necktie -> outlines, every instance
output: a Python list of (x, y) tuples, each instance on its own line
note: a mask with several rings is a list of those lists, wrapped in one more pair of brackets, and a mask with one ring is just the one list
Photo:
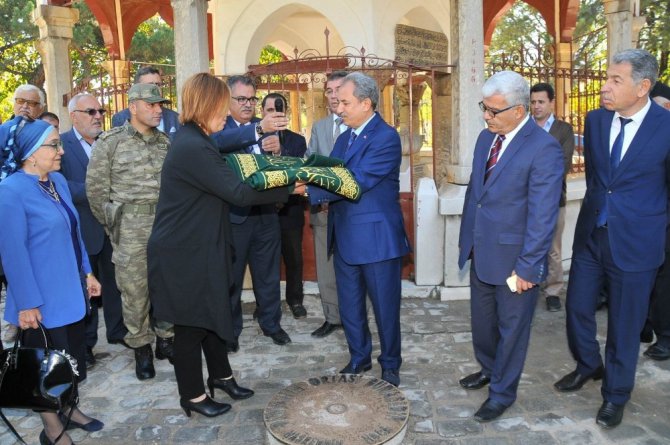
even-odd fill
[(357, 138), (357, 134), (353, 131), (351, 131), (351, 132), (347, 147), (345, 151), (345, 152), (349, 150), (349, 149)]
[(333, 141), (335, 141), (341, 133), (341, 130), (340, 130), (342, 122), (342, 118), (339, 117), (335, 119), (334, 124), (335, 122), (335, 127), (333, 133)]
[(622, 154), (623, 143), (625, 135), (625, 127), (628, 123), (632, 122), (632, 119), (622, 118), (624, 117), (619, 117), (621, 124), (620, 131), (615, 140), (612, 146), (610, 160), (610, 173), (613, 173), (619, 165), (621, 160)]
[[(633, 120), (630, 119), (619, 117), (621, 124), (620, 131), (613, 143), (610, 156), (610, 178), (619, 165), (621, 160), (624, 136), (625, 136), (625, 126)], [(596, 226), (601, 227), (606, 226), (608, 217), (608, 210), (607, 195), (605, 195), (605, 199), (603, 207), (597, 217)]]
[(486, 165), (485, 175), (484, 182), (488, 179), (491, 173), (497, 162), (500, 152), (502, 148), (502, 144), (505, 138), (505, 135), (498, 135), (495, 141), (493, 146), (491, 148), (489, 156)]
[[(255, 144), (254, 144), (246, 147), (245, 148), (246, 153), (251, 154), (255, 153), (255, 148), (254, 150)], [(240, 129), (243, 126), (251, 125), (251, 122), (247, 122), (247, 123), (239, 125)]]

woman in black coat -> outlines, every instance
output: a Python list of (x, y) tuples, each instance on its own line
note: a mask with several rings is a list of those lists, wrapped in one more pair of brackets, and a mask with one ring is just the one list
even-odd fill
[[(231, 233), (229, 218), (229, 204), (244, 206), (288, 201), (290, 186), (259, 192), (242, 183), (221, 156), (209, 136), (222, 129), (227, 114), (230, 94), (224, 82), (207, 73), (199, 73), (188, 79), (183, 86), (181, 120), (183, 125), (174, 138), (163, 165), (159, 198), (154, 225), (148, 244), (148, 272), (150, 296), (155, 318), (174, 323), (174, 365), (181, 405), (189, 417), (192, 410), (211, 417), (226, 413), (232, 406), (215, 401), (206, 395), (202, 375), (201, 352), (205, 355), (209, 375), (207, 383), (213, 398), (215, 387), (223, 389), (235, 400), (250, 397), (254, 392), (236, 385), (228, 359), (225, 342), (234, 342), (229, 293), (233, 285), (232, 268)], [(292, 192), (301, 193), (303, 187), (298, 187)]]

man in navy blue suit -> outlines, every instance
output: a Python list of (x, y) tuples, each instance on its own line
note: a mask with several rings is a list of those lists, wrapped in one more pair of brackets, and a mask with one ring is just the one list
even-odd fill
[[(604, 379), (601, 390), (603, 401), (595, 421), (604, 428), (616, 427), (621, 422), (625, 406), (633, 389), (639, 350), (639, 337), (647, 316), (650, 294), (658, 268), (663, 263), (667, 221), (668, 179), (670, 172), (670, 114), (648, 98), (657, 78), (659, 64), (647, 51), (634, 49), (622, 51), (614, 56), (607, 72), (607, 80), (601, 91), (602, 108), (589, 113), (585, 119), (584, 150), (587, 188), (576, 225), (566, 307), (568, 345), (578, 368), (555, 383), (556, 390), (565, 392), (578, 390), (589, 380)], [(608, 288), (608, 328), (604, 368), (597, 336), (595, 313), (599, 293), (605, 283)]]
[[(246, 207), (231, 206), (230, 215), (234, 255), (233, 263), (234, 288), (231, 294), (231, 305), (233, 320), (233, 331), (236, 338), (241, 334), (243, 323), (241, 300), (242, 287), (247, 264), (249, 265), (257, 307), (256, 313), (260, 327), (264, 334), (272, 339), (275, 344), (284, 345), (291, 342), (290, 336), (281, 328), (280, 253), (280, 229), (276, 206), (272, 204)], [(266, 135), (272, 131), (284, 130), (288, 122), (283, 113), (268, 113), (262, 120), (254, 116), (257, 101), (255, 84), (251, 78), (244, 76), (231, 76), (227, 82), (231, 92), (230, 112), (223, 130), (212, 135), (221, 153), (234, 153), (279, 154), (281, 149), (278, 135)], [(239, 343), (226, 345), (231, 353), (239, 349)]]
[(459, 239), (459, 265), (462, 269), (470, 258), (471, 314), (473, 349), (481, 370), (460, 380), (460, 385), (469, 390), (480, 389), (490, 383), (489, 396), (474, 415), (475, 421), (486, 422), (499, 417), (516, 399), (518, 386), (527, 353), (532, 318), (539, 293), (539, 285), (545, 279), (547, 271), (547, 257), (556, 223), (564, 170), (562, 149), (557, 140), (542, 129), (528, 116), (530, 86), (518, 73), (503, 71), (492, 76), (482, 87), (483, 99), (479, 104), (488, 127), (480, 133), (475, 147), (471, 177), (466, 192)]
[[(179, 128), (179, 114), (168, 108), (162, 107), (161, 121), (157, 129), (168, 135), (171, 141)], [(136, 73), (134, 79), (134, 84), (153, 84), (161, 88), (163, 87), (162, 78), (159, 70), (150, 66), (146, 66), (139, 69)], [(122, 126), (131, 119), (130, 109), (126, 108), (112, 116), (112, 128)]]
[[(303, 196), (291, 195), (285, 204), (278, 204), (278, 213), (281, 237), (281, 256), (284, 262), (286, 287), (285, 299), (295, 319), (300, 319), (306, 318), (307, 312), (304, 306), (302, 240), (303, 236), (305, 201)], [(281, 147), (279, 154), (283, 156), (303, 157), (307, 149), (306, 141), (303, 136), (287, 129), (278, 133)], [(281, 111), (287, 112), (287, 101), (280, 93), (270, 93), (263, 98), (261, 105), (263, 117), (275, 112), (277, 104), (281, 103)]]
[(328, 221), (328, 249), (333, 254), (341, 319), (349, 347), (350, 360), (340, 373), (358, 374), (371, 369), (372, 342), (367, 320), (366, 299), (368, 294), (372, 304), (379, 333), (381, 351), (378, 360), (382, 369), (382, 379), (396, 386), (400, 384), (399, 369), (402, 363), (401, 352), (400, 312), (402, 257), (411, 250), (406, 236), (399, 200), (399, 170), (401, 159), (401, 143), (397, 131), (386, 123), (375, 110), (379, 100), (379, 90), (375, 80), (361, 73), (351, 73), (345, 77), (337, 93), (339, 103), (337, 112), (349, 129), (338, 138), (330, 156), (344, 160), (345, 165), (352, 173), (362, 189), (361, 199), (355, 203), (316, 187), (309, 187), (311, 205), (329, 202)]
[[(102, 131), (102, 120), (104, 111), (96, 97), (86, 93), (79, 93), (71, 99), (68, 106), (73, 127), (70, 131), (60, 134), (65, 152), (61, 162), (61, 173), (66, 177), (72, 198), (80, 218), (82, 235), (94, 273), (102, 285), (102, 302), (108, 343), (122, 343), (127, 330), (123, 322), (120, 293), (116, 285), (114, 267), (111, 260), (112, 252), (112, 245), (102, 226), (92, 214), (86, 194), (85, 179), (94, 141)], [(95, 363), (93, 348), (97, 342), (98, 316), (98, 306), (100, 299), (93, 299), (91, 303), (91, 312), (86, 318), (87, 367), (92, 367)]]

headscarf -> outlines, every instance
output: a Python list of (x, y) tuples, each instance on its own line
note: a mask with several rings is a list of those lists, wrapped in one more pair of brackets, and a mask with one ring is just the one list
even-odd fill
[(47, 137), (55, 128), (43, 120), (33, 120), (22, 116), (18, 116), (0, 126), (0, 182), (20, 168), (22, 162), (32, 155), (44, 142)]

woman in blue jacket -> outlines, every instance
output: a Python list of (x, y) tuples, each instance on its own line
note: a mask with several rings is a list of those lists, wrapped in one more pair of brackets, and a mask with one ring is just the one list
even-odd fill
[[(58, 172), (64, 151), (56, 129), (44, 121), (35, 121), (20, 116), (0, 126), (0, 255), (8, 284), (4, 319), (24, 330), (24, 345), (38, 346), (43, 344), (42, 334), (38, 327), (38, 321), (47, 329), (53, 348), (65, 351), (77, 360), (80, 381), (86, 376), (84, 320), (91, 296), (99, 296), (101, 292), (100, 284), (93, 275), (79, 229), (79, 220), (71, 199), (65, 178)], [(63, 432), (63, 423), (56, 413), (41, 412), (44, 429), (40, 435), (40, 444), (55, 443), (66, 445), (72, 443), (69, 436)], [(103, 427), (102, 422), (84, 415), (79, 409), (73, 408), (70, 426), (96, 432)], [(85, 281), (86, 293), (82, 290)]]

